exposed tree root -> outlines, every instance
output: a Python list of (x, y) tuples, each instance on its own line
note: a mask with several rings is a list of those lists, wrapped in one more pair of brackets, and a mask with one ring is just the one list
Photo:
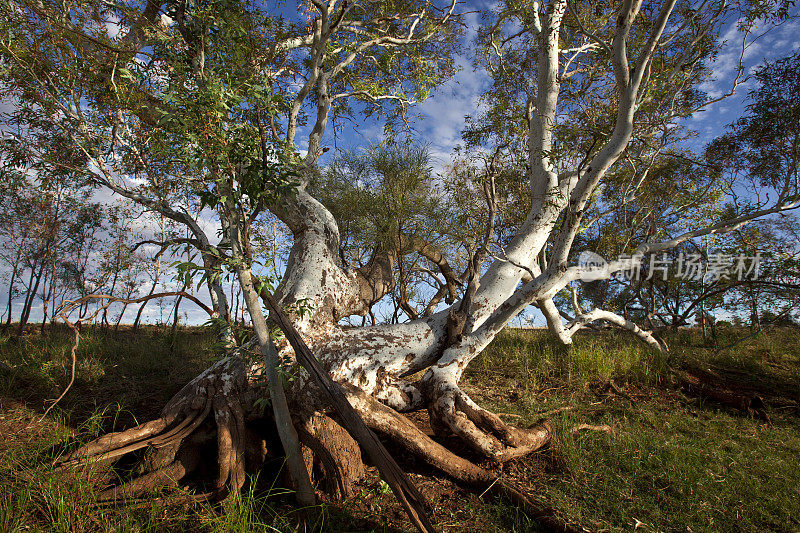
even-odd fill
[(186, 468), (180, 461), (174, 461), (167, 466), (144, 475), (122, 484), (105, 490), (100, 493), (97, 498), (100, 502), (120, 499), (121, 498), (132, 498), (159, 488), (170, 486), (177, 486), (179, 480), (185, 476), (186, 472)]
[(548, 442), (552, 434), (552, 427), (546, 422), (529, 429), (521, 429), (505, 423), (496, 415), (480, 407), (465, 393), (457, 385), (445, 380), (433, 383), (432, 378), (427, 385), (427, 393), (430, 399), (429, 410), (432, 428), (439, 434), (448, 429), (461, 438), (477, 452), (497, 462), (503, 462), (526, 455), (541, 448)]
[[(264, 391), (249, 383), (245, 362), (235, 355), (218, 363), (187, 385), (165, 406), (160, 418), (128, 430), (103, 436), (73, 452), (59, 463), (62, 468), (103, 467), (108, 474), (110, 464), (132, 453), (137, 460), (134, 467), (121, 477), (122, 482), (110, 483), (108, 475), (92, 479), (102, 480), (98, 503), (135, 502), (160, 488), (192, 485), (200, 490), (191, 500), (221, 499), (242, 487), (246, 472), (257, 471), (266, 461), (268, 444), (253, 431), (253, 398)], [(455, 454), (429, 437), (406, 417), (355, 387), (343, 385), (349, 402), (359, 413), (369, 428), (384, 435), (427, 463), (457, 481), (475, 489), (507, 498), (550, 527), (563, 531), (573, 530), (552, 511), (538, 504), (510, 481)], [(332, 499), (352, 497), (354, 483), (364, 476), (364, 466), (359, 445), (336, 420), (319, 412), (306, 413), (300, 408), (295, 421), (302, 444), (305, 462), (315, 483), (323, 486)], [(460, 391), (453, 391), (452, 404), (458, 411), (456, 428), (473, 426), (480, 436), (491, 435), (499, 451), (488, 456), (495, 461), (505, 461), (539, 449), (548, 442), (553, 431), (549, 422), (543, 422), (531, 430), (518, 429), (502, 422), (498, 416), (479, 407)], [(430, 422), (441, 425), (440, 431), (452, 430), (453, 426), (441, 417)], [(212, 449), (217, 461), (209, 461), (206, 456)]]
[(584, 424), (580, 424), (575, 426), (570, 429), (570, 434), (574, 435), (580, 431), (600, 431), (608, 433), (610, 436), (613, 432), (612, 426), (606, 425), (596, 425)]
[[(466, 459), (455, 454), (432, 439), (407, 418), (365, 394), (359, 390), (351, 387), (347, 389), (349, 401), (359, 412), (364, 420), (370, 428), (389, 437), (409, 452), (457, 481), (482, 491), (506, 498), (524, 510), (543, 525), (555, 531), (574, 532), (583, 531), (562, 520), (553, 509), (535, 502), (517, 485), (493, 472), (481, 467)], [(540, 447), (547, 443), (552, 432), (552, 427), (549, 422), (542, 422), (539, 427), (546, 431), (547, 438), (542, 439)]]
[(684, 370), (673, 370), (681, 386), (694, 393), (724, 405), (749, 414), (771, 424), (764, 401), (760, 396), (742, 388), (736, 386), (715, 372), (694, 368)]
[[(253, 435), (246, 432), (243, 402), (249, 407), (253, 403), (247, 399), (249, 388), (245, 363), (240, 357), (234, 355), (220, 361), (184, 387), (164, 408), (160, 418), (122, 432), (112, 433), (99, 438), (78, 449), (58, 463), (60, 468), (93, 467), (108, 465), (131, 453), (140, 452), (142, 456), (132, 473), (135, 478), (117, 485), (108, 487), (99, 494), (100, 501), (137, 497), (162, 486), (176, 486), (181, 480), (201, 466), (201, 457), (197, 452), (216, 436), (217, 468), (212, 490), (219, 496), (240, 488), (244, 482), (249, 448), (254, 450)], [(216, 432), (207, 428), (213, 422)], [(250, 457), (259, 455), (251, 452)]]
[(360, 449), (356, 441), (333, 419), (325, 415), (317, 413), (305, 419), (302, 424), (298, 424), (298, 432), (304, 448), (304, 457), (313, 481), (317, 482), (324, 481), (327, 493), (335, 500), (350, 497), (354, 494), (353, 485), (364, 476), (364, 466)]

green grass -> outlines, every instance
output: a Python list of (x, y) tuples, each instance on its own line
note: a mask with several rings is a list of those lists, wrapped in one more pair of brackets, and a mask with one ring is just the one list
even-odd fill
[[(561, 431), (554, 445), (523, 462), (524, 477), (530, 480), (541, 503), (553, 508), (568, 521), (595, 530), (625, 531), (637, 528), (646, 531), (800, 531), (800, 420), (796, 402), (800, 399), (800, 354), (797, 349), (800, 336), (796, 330), (774, 329), (718, 355), (698, 331), (681, 331), (670, 338), (672, 364), (730, 370), (742, 383), (766, 397), (772, 425), (720, 405), (687, 396), (672, 384), (666, 359), (621, 333), (585, 334), (570, 348), (556, 346), (543, 331), (515, 332), (502, 335), (467, 371), (466, 384), (479, 402), (498, 411), (519, 416), (512, 420), (522, 425), (535, 423), (540, 413), (560, 407), (570, 408), (556, 415)], [(582, 423), (611, 426), (614, 433), (584, 432), (571, 437), (567, 429)], [(718, 342), (721, 347), (748, 333), (741, 330), (718, 332)], [(634, 401), (603, 387), (612, 378)], [(515, 531), (526, 531), (530, 526), (522, 523)]]
[(793, 423), (766, 429), (749, 420), (721, 412), (702, 412), (692, 417), (678, 410), (648, 405), (641, 409), (626, 409), (614, 416), (604, 416), (599, 421), (610, 423), (615, 429), (614, 436), (589, 435), (567, 442), (561, 449), (564, 470), (542, 485), (547, 500), (576, 522), (598, 529), (625, 529), (641, 523), (645, 531), (795, 531), (800, 524), (800, 504), (797, 491), (800, 484), (797, 462), (800, 452), (800, 425)]
[(583, 390), (594, 380), (607, 380), (613, 377), (629, 379), (644, 383), (651, 383), (658, 380), (665, 370), (666, 358), (651, 352), (642, 344), (620, 332), (580, 335), (572, 347), (566, 347), (557, 343), (546, 332), (539, 330), (523, 330), (505, 333), (498, 336), (490, 346), (472, 362), (467, 371), (469, 375), (494, 374), (512, 386), (534, 391), (549, 383), (556, 383)]
[[(77, 353), (76, 380), (71, 392), (59, 406), (81, 420), (111, 404), (117, 404), (136, 411), (142, 417), (152, 417), (159, 413), (161, 404), (208, 365), (213, 337), (200, 328), (181, 331), (177, 342), (166, 332), (156, 328), (144, 328), (137, 334), (127, 331), (114, 332), (97, 329), (87, 330), (82, 337)], [(69, 381), (70, 367), (70, 352), (74, 338), (69, 330), (62, 329), (48, 335), (30, 334), (18, 339), (0, 336), (0, 359), (16, 369), (11, 373), (0, 373), (0, 396), (14, 398), (37, 410), (45, 407), (46, 401), (57, 397)], [(120, 423), (131, 423), (123, 414)]]
[(79, 345), (76, 382), (68, 394), (45, 421), (40, 421), (40, 414), (68, 383), (70, 364), (69, 354), (73, 339), (69, 331), (63, 330), (44, 336), (33, 334), (18, 340), (0, 336), (0, 359), (15, 368), (11, 373), (0, 373), (0, 436), (4, 441), (0, 454), (0, 531), (126, 531), (297, 531), (290, 510), (285, 510), (284, 490), (247, 490), (220, 508), (144, 505), (134, 508), (96, 507), (93, 485), (83, 478), (53, 472), (52, 461), (66, 446), (90, 440), (103, 432), (125, 428), (157, 416), (164, 403), (187, 382), (209, 365), (214, 337), (198, 329), (185, 329), (174, 339), (169, 333), (156, 328), (145, 328), (136, 335), (127, 330), (116, 334), (98, 329), (86, 330)]
[(350, 531), (355, 518), (344, 508), (339, 509), (322, 505), (305, 511), (304, 522), (293, 505), (290, 492), (275, 485), (273, 480), (252, 479), (241, 493), (220, 505), (168, 506), (147, 503), (134, 507), (97, 507), (94, 486), (86, 479), (54, 471), (52, 463), (59, 454), (108, 431), (124, 429), (158, 416), (163, 405), (187, 382), (208, 367), (213, 358), (214, 336), (200, 329), (182, 328), (175, 339), (168, 331), (146, 326), (137, 334), (124, 330), (116, 334), (99, 329), (87, 329), (82, 336), (77, 355), (77, 378), (71, 390), (45, 420), (40, 420), (42, 412), (61, 392), (69, 381), (71, 347), (74, 339), (70, 331), (59, 329), (44, 336), (34, 333), (19, 339), (0, 336), (0, 360), (14, 368), (11, 373), (0, 372), (0, 533), (22, 531), (62, 532), (101, 531), (138, 532), (186, 531), (197, 532), (302, 532), (314, 530)]
[[(569, 523), (601, 531), (693, 531), (800, 531), (800, 351), (800, 331), (774, 328), (717, 355), (711, 341), (695, 330), (682, 330), (671, 335), (669, 360), (621, 332), (579, 334), (573, 347), (562, 347), (541, 331), (512, 331), (502, 334), (468, 367), (463, 384), (478, 403), (525, 427), (549, 412), (558, 429), (553, 445), (508, 467), (508, 474), (524, 483), (532, 496)], [(70, 334), (32, 335), (19, 341), (0, 337), (0, 359), (15, 368), (0, 377), (0, 531), (300, 531), (314, 526), (321, 531), (409, 530), (391, 494), (383, 494), (374, 478), (356, 499), (309, 510), (313, 526), (301, 526), (283, 491), (266, 479), (220, 506), (109, 508), (93, 507), (93, 489), (88, 483), (53, 473), (49, 464), (66, 444), (153, 417), (166, 400), (209, 363), (212, 338), (199, 330), (185, 329), (176, 338), (152, 327), (135, 336), (125, 330), (117, 335), (87, 330), (79, 351), (79, 380), (47, 421), (37, 421), (48, 401), (59, 394), (68, 380)], [(538, 531), (536, 523), (510, 504), (451, 487), (450, 503), (437, 504), (434, 514), (443, 531)], [(765, 399), (772, 424), (681, 391), (669, 369), (688, 365), (722, 372)], [(726, 346), (750, 332), (729, 328), (717, 331), (717, 346)], [(613, 432), (569, 430), (578, 424), (609, 425)], [(622, 395), (609, 387), (611, 379)]]

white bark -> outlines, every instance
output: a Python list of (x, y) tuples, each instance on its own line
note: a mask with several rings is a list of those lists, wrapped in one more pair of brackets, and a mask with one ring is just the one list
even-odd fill
[(661, 343), (649, 332), (642, 329), (633, 322), (611, 312), (599, 309), (595, 309), (587, 313), (577, 316), (573, 322), (567, 326), (566, 330), (570, 339), (583, 326), (596, 320), (602, 320), (626, 329), (635, 335), (644, 342), (656, 350), (663, 353), (667, 351), (665, 346)]

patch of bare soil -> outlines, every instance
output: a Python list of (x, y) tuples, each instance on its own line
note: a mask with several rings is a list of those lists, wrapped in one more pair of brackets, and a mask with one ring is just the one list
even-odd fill
[(53, 430), (53, 422), (49, 419), (41, 420), (39, 415), (29, 410), (16, 400), (0, 397), (0, 440), (4, 444), (0, 448), (0, 452), (12, 450), (27, 442)]
[[(431, 472), (426, 474), (420, 473), (410, 473), (410, 478), (427, 500), (432, 520), (442, 532), (484, 533), (491, 531), (503, 531), (490, 521), (486, 514), (476, 512), (483, 504), (478, 495), (463, 488), (444, 477)], [(378, 530), (383, 531), (414, 531), (407, 519), (407, 516), (394, 497), (380, 481), (377, 470), (368, 466), (366, 477), (360, 485), (360, 494), (339, 505), (351, 515), (351, 526), (356, 531)]]

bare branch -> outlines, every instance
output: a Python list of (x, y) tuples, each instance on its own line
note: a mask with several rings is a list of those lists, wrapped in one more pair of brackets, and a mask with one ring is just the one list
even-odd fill
[(635, 335), (641, 340), (658, 351), (664, 353), (668, 351), (666, 345), (659, 341), (649, 332), (642, 329), (633, 322), (626, 319), (614, 313), (599, 309), (594, 310), (576, 317), (573, 323), (569, 324), (566, 329), (569, 336), (573, 336), (581, 327), (591, 322), (598, 320), (602, 320), (620, 327), (629, 331)]

